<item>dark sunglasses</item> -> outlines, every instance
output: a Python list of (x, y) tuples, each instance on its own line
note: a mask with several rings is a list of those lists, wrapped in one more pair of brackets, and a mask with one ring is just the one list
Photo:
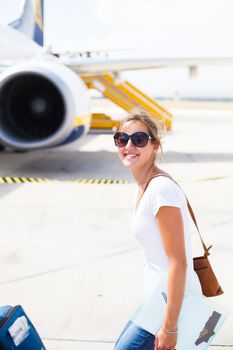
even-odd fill
[(115, 132), (114, 139), (115, 145), (119, 147), (123, 147), (126, 146), (130, 138), (132, 142), (136, 147), (145, 147), (147, 144), (149, 139), (152, 139), (147, 133), (143, 132), (136, 132), (131, 135), (126, 134), (128, 133), (121, 132), (117, 132), (116, 134)]

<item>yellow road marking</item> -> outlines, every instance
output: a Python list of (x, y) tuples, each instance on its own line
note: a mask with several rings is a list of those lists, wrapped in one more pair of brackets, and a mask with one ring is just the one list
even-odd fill
[(101, 179), (85, 179), (65, 180), (61, 180), (44, 178), (39, 178), (27, 177), (29, 178), (23, 177), (12, 177), (9, 176), (5, 177), (0, 177), (0, 184), (12, 184), (33, 183), (60, 183), (58, 182), (66, 183), (70, 183), (91, 184), (125, 184), (130, 182), (126, 180)]

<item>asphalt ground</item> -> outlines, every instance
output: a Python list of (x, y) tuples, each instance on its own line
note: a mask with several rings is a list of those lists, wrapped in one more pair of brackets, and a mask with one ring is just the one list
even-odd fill
[[(143, 259), (142, 254), (130, 231), (130, 221), (132, 213), (132, 199), (136, 187), (130, 175), (118, 159), (110, 132), (102, 134), (91, 133), (76, 143), (60, 148), (23, 153), (15, 153), (5, 152), (0, 154), (0, 176), (50, 179), (59, 181), (35, 183), (0, 184), (1, 235), (0, 262), (1, 305), (12, 304), (21, 304), (31, 318), (49, 350), (93, 350), (113, 349), (113, 344), (142, 292), (143, 268)], [(174, 129), (163, 137), (163, 145), (164, 155), (159, 158), (160, 167), (169, 172), (181, 184), (192, 204), (204, 239), (207, 244), (213, 244), (210, 258), (225, 293), (216, 299), (217, 303), (230, 311), (230, 315), (214, 341), (212, 348), (216, 350), (233, 348), (233, 314), (233, 285), (232, 281), (233, 245), (233, 112), (230, 108), (183, 108), (177, 107), (170, 110), (174, 113)], [(127, 180), (128, 183), (105, 184), (75, 183), (77, 179), (104, 179)], [(194, 227), (192, 234), (195, 255), (202, 252)]]

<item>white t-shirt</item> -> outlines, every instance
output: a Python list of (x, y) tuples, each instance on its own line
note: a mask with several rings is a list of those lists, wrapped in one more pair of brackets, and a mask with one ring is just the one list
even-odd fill
[(158, 273), (163, 273), (167, 274), (169, 270), (169, 261), (163, 246), (161, 235), (158, 226), (156, 222), (155, 217), (161, 206), (169, 206), (181, 208), (184, 229), (186, 256), (187, 261), (186, 282), (186, 289), (193, 289), (201, 293), (201, 287), (197, 275), (193, 268), (193, 259), (191, 245), (190, 231), (189, 227), (190, 221), (190, 215), (187, 206), (186, 198), (181, 188), (173, 181), (167, 177), (163, 176), (159, 176), (152, 179), (142, 197), (133, 218), (132, 227), (133, 232), (143, 249), (145, 262), (145, 289), (148, 289)]

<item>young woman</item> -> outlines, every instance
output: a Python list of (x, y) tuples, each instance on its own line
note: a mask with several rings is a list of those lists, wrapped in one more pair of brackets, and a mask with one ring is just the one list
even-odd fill
[(145, 261), (145, 289), (149, 288), (159, 271), (165, 272), (167, 279), (167, 290), (168, 296), (166, 312), (160, 329), (155, 336), (146, 331), (129, 321), (123, 330), (115, 345), (115, 350), (174, 350), (176, 345), (179, 331), (177, 325), (185, 289), (191, 288), (201, 292), (199, 281), (193, 267), (193, 261), (191, 249), (189, 226), (189, 214), (185, 196), (179, 186), (167, 176), (158, 176), (166, 173), (156, 165), (156, 155), (160, 146), (157, 126), (146, 112), (140, 111), (131, 114), (123, 120), (114, 136), (114, 141), (118, 149), (118, 154), (121, 161), (131, 172), (138, 186), (138, 190), (133, 219), (133, 231), (143, 250)]

